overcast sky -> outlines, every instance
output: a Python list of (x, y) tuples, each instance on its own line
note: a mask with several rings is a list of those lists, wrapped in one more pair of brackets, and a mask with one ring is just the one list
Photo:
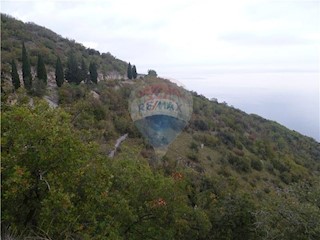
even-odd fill
[(320, 4), (319, 0), (225, 0), (160, 0), (156, 1), (142, 0), (127, 1), (123, 0), (63, 1), (41, 1), (2, 1), (1, 12), (9, 14), (23, 21), (30, 21), (48, 28), (65, 37), (73, 39), (88, 47), (94, 48), (102, 52), (109, 52), (121, 59), (136, 64), (139, 71), (146, 71), (150, 68), (155, 68), (162, 73), (166, 66), (206, 66), (229, 70), (244, 69), (249, 71), (272, 70), (319, 71), (319, 47), (320, 35), (319, 22)]

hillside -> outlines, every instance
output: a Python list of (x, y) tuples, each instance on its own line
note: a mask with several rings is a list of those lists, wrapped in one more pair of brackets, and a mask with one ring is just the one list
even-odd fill
[(31, 23), (24, 23), (9, 16), (1, 13), (1, 54), (2, 74), (10, 72), (10, 63), (13, 58), (21, 62), (21, 54), (22, 42), (24, 42), (29, 52), (31, 66), (35, 67), (37, 62), (37, 57), (40, 53), (45, 60), (46, 65), (54, 67), (58, 55), (61, 59), (62, 63), (65, 64), (67, 60), (67, 55), (72, 49), (78, 59), (83, 58), (87, 62), (94, 60), (99, 66), (100, 79), (112, 78), (113, 76), (120, 77), (126, 75), (127, 63), (116, 58), (109, 53), (100, 53), (99, 51), (85, 47), (81, 44), (77, 43), (73, 40), (64, 38), (50, 30), (44, 27)]
[[(37, 51), (41, 51), (48, 67), (48, 72), (52, 71), (57, 54), (66, 61), (66, 52), (71, 49), (77, 51), (78, 57), (95, 58), (99, 63), (99, 70), (105, 68), (124, 74), (127, 66), (125, 62), (114, 58), (109, 54), (101, 54), (93, 49), (89, 50), (73, 41), (66, 40), (49, 30), (34, 24), (26, 24), (2, 14), (2, 82), (8, 86), (2, 94), (1, 140), (2, 144), (2, 236), (14, 235), (18, 240), (30, 237), (41, 239), (236, 239), (317, 239), (320, 233), (320, 144), (314, 140), (256, 115), (249, 115), (224, 103), (209, 99), (192, 91), (193, 111), (190, 122), (171, 145), (163, 158), (157, 159), (154, 150), (142, 136), (131, 119), (128, 109), (128, 99), (133, 88), (152, 81), (168, 82), (151, 76), (133, 81), (124, 81), (120, 79), (102, 79), (96, 84), (81, 84), (77, 85), (66, 83), (60, 88), (54, 87), (46, 94), (57, 94), (58, 108), (52, 108), (41, 98), (29, 95), (22, 86), (14, 93), (10, 84), (10, 61), (21, 57), (21, 42), (25, 41), (28, 47), (32, 65), (36, 64)], [(113, 158), (108, 157), (118, 139), (125, 134), (129, 135), (121, 144)]]

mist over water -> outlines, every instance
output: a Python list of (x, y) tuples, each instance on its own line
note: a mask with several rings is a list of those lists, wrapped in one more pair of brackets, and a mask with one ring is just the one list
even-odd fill
[(188, 90), (192, 90), (209, 98), (216, 98), (220, 102), (224, 102), (250, 114), (255, 113), (267, 119), (275, 121), (285, 126), (302, 134), (313, 138), (320, 142), (320, 131), (319, 80), (320, 72), (286, 71), (251, 72), (247, 71), (222, 71), (203, 69), (191, 70), (188, 68), (161, 67), (162, 72), (158, 75), (175, 79), (183, 83)]

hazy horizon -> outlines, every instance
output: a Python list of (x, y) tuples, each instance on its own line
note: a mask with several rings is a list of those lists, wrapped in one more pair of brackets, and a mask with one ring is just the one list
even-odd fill
[(319, 124), (320, 120), (319, 91), (319, 73), (311, 71), (301, 72), (261, 71), (254, 72), (234, 70), (226, 71), (217, 70), (213, 67), (211, 69), (189, 72), (187, 66), (184, 72), (181, 68), (172, 68), (166, 67), (165, 72), (170, 74), (166, 77), (180, 81), (189, 90), (195, 91), (205, 96), (210, 99), (215, 97), (220, 103), (224, 102), (249, 114), (257, 114), (269, 120), (275, 121), (283, 125), (289, 129), (294, 130), (304, 135), (311, 137), (320, 142), (320, 128)]

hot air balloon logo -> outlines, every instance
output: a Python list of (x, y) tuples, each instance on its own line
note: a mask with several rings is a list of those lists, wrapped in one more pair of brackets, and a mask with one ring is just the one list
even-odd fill
[(190, 93), (183, 88), (169, 81), (160, 79), (156, 79), (147, 83), (145, 82), (142, 84), (137, 86), (131, 93), (129, 100), (129, 110), (133, 121), (143, 136), (148, 140), (149, 144), (153, 146), (157, 155), (161, 157), (166, 153), (168, 147), (181, 132), (187, 124), (190, 119), (192, 112), (192, 97)]

